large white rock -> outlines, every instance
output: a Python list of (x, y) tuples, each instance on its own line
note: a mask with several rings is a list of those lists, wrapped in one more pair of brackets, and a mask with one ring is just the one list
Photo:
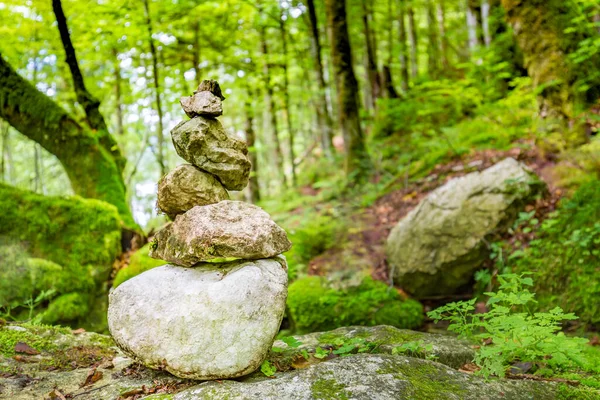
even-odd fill
[(233, 378), (245, 375), (257, 369), (266, 357), (277, 333), (284, 314), (287, 291), (287, 267), (284, 256), (274, 258), (250, 261), (241, 261), (224, 264), (200, 264), (194, 268), (189, 268), (167, 265), (150, 270), (125, 282), (112, 291), (109, 296), (108, 324), (111, 334), (121, 349), (150, 368), (166, 370), (179, 377), (204, 380)]

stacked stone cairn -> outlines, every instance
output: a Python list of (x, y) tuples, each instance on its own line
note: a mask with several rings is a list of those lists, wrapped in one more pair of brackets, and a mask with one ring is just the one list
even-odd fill
[(109, 329), (118, 346), (135, 359), (151, 368), (165, 370), (179, 377), (203, 380), (234, 378), (248, 374), (259, 368), (266, 357), (278, 332), (284, 313), (287, 294), (287, 264), (282, 254), (292, 246), (284, 230), (272, 221), (269, 215), (259, 207), (243, 202), (229, 200), (228, 190), (242, 190), (248, 183), (250, 167), (245, 143), (228, 135), (216, 117), (222, 115), (222, 94), (217, 81), (203, 81), (193, 96), (181, 98), (181, 105), (190, 119), (180, 123), (171, 131), (173, 143), (178, 154), (190, 164), (180, 165), (161, 179), (158, 186), (158, 208), (174, 220), (156, 234), (151, 245), (150, 256), (172, 263), (145, 272), (123, 283), (110, 293), (108, 317)]

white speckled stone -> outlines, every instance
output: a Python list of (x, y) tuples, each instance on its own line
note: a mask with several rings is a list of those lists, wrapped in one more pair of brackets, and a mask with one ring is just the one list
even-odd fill
[(116, 343), (127, 353), (150, 368), (166, 370), (179, 377), (203, 380), (235, 378), (252, 372), (258, 368), (266, 357), (277, 333), (284, 313), (287, 293), (287, 266), (283, 255), (275, 258), (250, 261), (241, 261), (224, 264), (199, 264), (194, 268), (189, 268), (167, 265), (150, 270), (123, 283), (110, 293), (108, 316), (109, 329)]

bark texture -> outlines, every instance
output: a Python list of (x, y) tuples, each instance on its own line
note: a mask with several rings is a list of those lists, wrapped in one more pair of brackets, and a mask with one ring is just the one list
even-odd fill
[(368, 154), (365, 147), (363, 132), (360, 124), (358, 95), (359, 90), (352, 63), (352, 55), (348, 31), (345, 1), (335, 0), (326, 0), (327, 19), (330, 33), (331, 57), (334, 70), (338, 99), (340, 125), (342, 129), (346, 154), (345, 169), (348, 176), (359, 180), (366, 176), (371, 164)]

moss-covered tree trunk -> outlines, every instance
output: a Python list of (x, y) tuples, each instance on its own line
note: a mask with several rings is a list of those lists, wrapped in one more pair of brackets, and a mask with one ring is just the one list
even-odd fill
[[(525, 66), (536, 87), (542, 87), (540, 108), (543, 114), (569, 120), (573, 119), (577, 107), (592, 103), (597, 99), (600, 87), (599, 82), (586, 82), (587, 90), (582, 91), (576, 90), (576, 85), (584, 81), (594, 72), (600, 68), (600, 58), (594, 55), (583, 62), (576, 63), (569, 57), (577, 48), (579, 43), (585, 39), (597, 37), (597, 33), (588, 29), (585, 24), (575, 26), (574, 19), (584, 16), (575, 1), (569, 0), (502, 0), (502, 4), (505, 9), (507, 21), (513, 28), (519, 47), (523, 53)], [(566, 32), (566, 28), (576, 28), (571, 32)]]
[(351, 48), (349, 39), (345, 0), (326, 0), (326, 9), (330, 38), (331, 54), (337, 90), (340, 123), (344, 140), (344, 145), (346, 153), (345, 168), (347, 175), (352, 179), (360, 180), (367, 175), (371, 166), (371, 162), (365, 146), (363, 132), (360, 124), (358, 95), (359, 91), (358, 84), (353, 69)]
[(68, 175), (74, 192), (82, 197), (100, 199), (116, 206), (126, 226), (135, 230), (136, 226), (126, 200), (126, 191), (119, 166), (109, 151), (99, 142), (105, 132), (92, 130), (74, 120), (66, 111), (24, 79), (0, 56), (0, 117), (28, 138), (36, 142), (59, 159)]

